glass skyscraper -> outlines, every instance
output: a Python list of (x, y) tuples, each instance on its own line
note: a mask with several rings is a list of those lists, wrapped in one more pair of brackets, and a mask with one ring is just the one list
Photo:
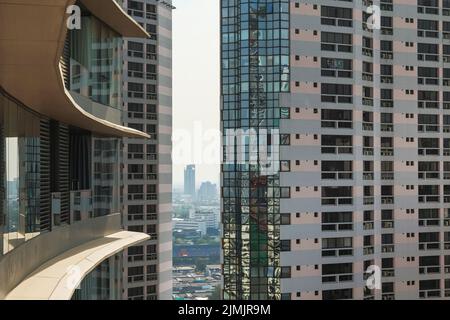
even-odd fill
[[(263, 175), (259, 157), (263, 153), (257, 148), (252, 148), (250, 139), (246, 138), (251, 129), (256, 133), (257, 145), (276, 145), (278, 137), (276, 133), (280, 126), (280, 119), (283, 112), (280, 100), (280, 93), (289, 92), (289, 53), (289, 1), (231, 1), (221, 1), (221, 14), (222, 106), (222, 128), (224, 135), (224, 154), (222, 175), (223, 201), (224, 298), (229, 299), (280, 299), (280, 180), (279, 173)], [(233, 153), (226, 152), (235, 145), (240, 149), (240, 157), (228, 159)], [(278, 148), (274, 147), (269, 160), (277, 158)], [(256, 157), (259, 161), (249, 162)], [(234, 134), (235, 138), (229, 139)]]

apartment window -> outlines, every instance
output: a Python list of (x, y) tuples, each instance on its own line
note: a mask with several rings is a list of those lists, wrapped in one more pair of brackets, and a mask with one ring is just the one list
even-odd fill
[(280, 277), (283, 278), (291, 278), (291, 267), (289, 266), (282, 266), (281, 268), (281, 272)]
[(289, 213), (285, 213), (280, 215), (281, 220), (280, 224), (283, 225), (290, 225), (291, 223), (291, 214)]
[(128, 220), (130, 221), (143, 220), (144, 207), (141, 205), (128, 205)]
[(280, 243), (280, 250), (283, 251), (291, 251), (291, 240), (281, 240)]
[(382, 276), (384, 277), (388, 277), (395, 276), (394, 261), (394, 259), (392, 258), (382, 258)]
[(440, 248), (440, 236), (439, 232), (420, 232), (419, 235), (419, 250), (439, 250)]
[(324, 264), (322, 267), (322, 283), (332, 282), (334, 283), (352, 281), (353, 279), (353, 263), (339, 263), (337, 264)]
[(437, 138), (419, 138), (418, 141), (418, 154), (421, 155), (439, 155), (440, 148), (439, 145), (439, 139)]
[(373, 56), (373, 39), (368, 37), (363, 37), (362, 42), (362, 51), (363, 55), (371, 57)]
[(129, 267), (127, 271), (128, 271), (128, 282), (133, 283), (131, 282), (143, 281), (144, 279), (144, 269), (142, 266), (138, 266), (136, 267)]
[[(418, 13), (427, 14), (432, 14), (436, 15), (439, 14), (439, 7), (438, 0), (419, 0), (417, 1), (418, 9)], [(445, 0), (442, 2), (446, 3), (446, 1)]]
[(352, 248), (353, 245), (353, 241), (352, 237), (344, 237), (340, 238), (323, 238), (322, 241), (322, 249), (327, 249), (346, 248)]
[(128, 56), (132, 57), (143, 58), (144, 56), (144, 46), (143, 44), (138, 42), (128, 41)]
[(393, 19), (392, 17), (382, 16), (381, 19), (381, 33), (385, 35), (393, 35)]
[(390, 60), (394, 58), (394, 46), (392, 41), (388, 40), (381, 40), (380, 43), (380, 48), (381, 52), (380, 53), (381, 59), (383, 59)]
[(352, 103), (353, 99), (353, 86), (345, 84), (337, 84), (321, 83), (321, 101), (331, 103)]
[(325, 290), (322, 292), (322, 296), (323, 300), (333, 300), (348, 299), (352, 299), (353, 297), (353, 289), (349, 288), (350, 289), (341, 289), (329, 290)]
[(321, 135), (321, 143), (322, 149), (321, 147), (322, 154), (353, 154), (353, 136), (341, 135)]
[(322, 212), (322, 231), (347, 231), (353, 229), (353, 212), (349, 211), (350, 212)]
[(290, 165), (291, 164), (290, 160), (283, 160), (281, 161), (280, 162), (280, 171), (283, 172), (289, 172), (291, 170)]
[(352, 110), (327, 109), (322, 109), (321, 114), (321, 120), (322, 120), (321, 124), (323, 128), (345, 128), (347, 129), (352, 128), (352, 124), (353, 116)]
[(280, 190), (280, 197), (283, 198), (290, 198), (290, 187), (281, 187)]
[(324, 25), (337, 26), (348, 27), (352, 27), (352, 22), (353, 16), (352, 9), (350, 8), (334, 7), (321, 5), (321, 23)]
[(347, 180), (353, 178), (352, 165), (352, 161), (322, 161), (321, 164), (322, 172), (322, 176), (321, 174), (322, 179), (341, 180)]
[(439, 37), (439, 32), (438, 34), (439, 28), (439, 21), (431, 20), (418, 19), (418, 29), (417, 33), (418, 37), (422, 37), (437, 38)]
[(324, 58), (321, 58), (321, 68), (322, 66), (321, 74), (322, 76), (331, 77), (348, 78), (352, 78), (353, 75), (352, 70), (353, 69), (352, 65), (353, 63), (351, 59)]
[(144, 298), (144, 288), (142, 287), (137, 287), (133, 288), (128, 288), (128, 299), (133, 300), (143, 300)]
[(329, 51), (348, 52), (352, 52), (352, 45), (353, 43), (352, 38), (352, 34), (344, 33), (325, 32), (321, 32), (321, 47), (322, 51)]
[(440, 256), (422, 256), (420, 257), (419, 258), (419, 273), (422, 274), (427, 274), (440, 273)]
[(425, 85), (438, 85), (439, 83), (439, 73), (438, 68), (426, 67), (418, 67), (418, 84)]
[(417, 51), (418, 53), (418, 60), (423, 61), (435, 61), (435, 62), (439, 61), (439, 45), (435, 44), (427, 43), (418, 43)]
[(434, 279), (432, 280), (420, 280), (419, 283), (419, 297), (422, 298), (437, 298), (441, 297), (440, 283), (440, 279)]
[(362, 63), (362, 79), (366, 81), (373, 81), (373, 63), (364, 61)]
[(322, 205), (351, 205), (353, 202), (352, 194), (352, 190), (353, 190), (351, 186), (347, 187), (348, 186), (342, 186), (340, 187), (322, 187)]
[(280, 134), (280, 145), (290, 145), (290, 134)]
[(144, 261), (144, 248), (141, 246), (138, 246), (134, 247), (130, 247), (128, 250), (128, 261), (131, 262)]

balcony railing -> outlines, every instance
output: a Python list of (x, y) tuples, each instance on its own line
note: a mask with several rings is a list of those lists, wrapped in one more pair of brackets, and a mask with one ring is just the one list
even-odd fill
[(434, 219), (420, 219), (419, 217), (418, 224), (419, 226), (424, 227), (430, 227), (439, 226), (440, 224), (440, 220), (438, 218)]
[(382, 277), (394, 277), (395, 275), (395, 269), (382, 269)]
[(353, 152), (353, 148), (350, 146), (322, 146), (322, 148), (321, 149), (323, 154), (352, 154)]
[(439, 126), (434, 124), (420, 124), (417, 126), (417, 130), (420, 132), (439, 132)]
[(330, 120), (322, 120), (321, 123), (322, 128), (326, 128), (343, 129), (352, 129), (353, 126), (352, 121)]
[(394, 197), (392, 196), (382, 196), (381, 199), (381, 204), (393, 204), (394, 202)]
[(371, 122), (363, 122), (362, 125), (363, 130), (368, 131), (373, 131), (373, 123)]
[(439, 250), (440, 248), (440, 242), (422, 242), (424, 243), (419, 243), (418, 248), (419, 246), (419, 250)]
[(422, 203), (427, 202), (440, 202), (440, 196), (436, 195), (419, 195), (418, 197), (418, 201)]
[(419, 269), (419, 274), (429, 274), (440, 273), (440, 266), (438, 265), (436, 266), (420, 266)]
[(322, 252), (322, 257), (331, 257), (348, 256), (352, 256), (353, 254), (353, 249), (323, 249)]
[(374, 229), (374, 223), (373, 221), (369, 221), (367, 222), (363, 222), (363, 229), (366, 230), (370, 230)]
[(350, 171), (322, 171), (321, 178), (325, 180), (349, 180), (353, 179), (353, 173)]
[(349, 231), (353, 230), (353, 224), (351, 223), (322, 223), (322, 231)]
[(381, 124), (380, 126), (380, 130), (383, 132), (392, 132), (394, 131), (394, 127), (393, 124)]
[(441, 293), (440, 289), (435, 289), (437, 290), (419, 290), (419, 297), (422, 298), (437, 298), (441, 297)]
[(394, 178), (394, 172), (388, 172), (384, 171), (386, 172), (381, 172), (381, 179), (384, 180), (393, 180)]
[(418, 151), (418, 155), (439, 155), (440, 148), (419, 148)]
[(392, 148), (381, 148), (380, 153), (381, 156), (393, 156), (394, 154), (394, 149)]
[(383, 229), (390, 228), (394, 228), (394, 220), (382, 220), (381, 222), (381, 226)]
[(322, 197), (322, 205), (352, 205), (353, 203), (353, 198), (351, 197)]
[(333, 283), (348, 282), (353, 281), (353, 274), (350, 273), (348, 274), (330, 275), (322, 276), (322, 283)]
[(418, 172), (418, 178), (421, 179), (439, 179), (440, 177), (440, 172), (438, 171), (422, 171)]
[(373, 180), (374, 178), (374, 172), (369, 171), (365, 171), (364, 173), (363, 171), (363, 180)]

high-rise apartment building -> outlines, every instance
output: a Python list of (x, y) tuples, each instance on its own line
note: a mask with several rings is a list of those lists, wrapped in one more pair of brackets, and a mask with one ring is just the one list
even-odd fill
[(195, 165), (187, 165), (184, 171), (184, 193), (185, 195), (189, 195), (194, 199), (195, 199), (196, 193), (196, 169)]
[(125, 137), (149, 138), (146, 133), (122, 126), (121, 119), (122, 36), (148, 38), (148, 33), (134, 21), (112, 0), (77, 0), (40, 1), (30, 0), (18, 1), (0, 0), (0, 154), (0, 299), (67, 300), (121, 299), (123, 287), (122, 274), (124, 249), (149, 239), (148, 234), (123, 230), (122, 218), (121, 140)]
[(123, 58), (124, 68), (124, 125), (147, 133), (151, 139), (142, 139), (136, 138), (124, 139), (124, 164), (125, 168), (124, 181), (124, 220), (128, 230), (147, 233), (151, 238), (143, 244), (130, 248), (125, 257), (124, 280), (125, 284), (124, 299), (165, 300), (172, 299), (172, 174), (171, 159), (172, 105), (172, 12), (173, 8), (171, 1), (145, 0), (122, 0), (123, 7), (150, 35), (150, 39), (128, 38), (124, 41), (124, 54)]
[[(277, 0), (241, 1), (221, 0), (222, 126), (224, 133), (224, 151), (243, 146), (244, 161), (237, 159), (236, 154), (224, 152), (222, 171), (222, 190), (224, 293), (225, 299), (444, 299), (450, 297), (450, 189), (447, 180), (450, 176), (450, 3), (445, 0), (377, 0), (373, 1)], [(259, 143), (271, 148), (269, 164), (278, 171), (268, 172), (264, 167), (248, 161), (258, 155), (251, 146), (251, 139), (231, 139), (232, 131), (239, 138), (249, 129), (257, 130)], [(366, 287), (365, 271), (371, 266), (380, 271), (381, 287), (373, 289)]]

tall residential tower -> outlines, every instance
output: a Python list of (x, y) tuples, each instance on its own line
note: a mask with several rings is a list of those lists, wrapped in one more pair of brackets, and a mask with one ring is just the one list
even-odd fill
[(129, 249), (125, 258), (127, 264), (124, 273), (125, 290), (124, 299), (167, 300), (172, 298), (172, 177), (171, 154), (172, 110), (172, 12), (173, 8), (171, 0), (164, 1), (154, 0), (123, 0), (123, 7), (150, 35), (150, 39), (129, 38), (124, 41), (124, 104), (124, 125), (148, 133), (150, 140), (132, 138), (124, 140), (124, 205), (124, 220), (128, 230), (147, 233), (151, 238), (146, 243)]
[[(224, 134), (224, 156), (222, 170), (222, 189), (224, 297), (230, 299), (429, 299), (450, 297), (450, 144), (450, 2), (445, 0), (349, 0), (345, 1), (325, 0), (221, 0), (221, 25), (222, 127)], [(367, 289), (365, 272), (370, 266), (381, 269), (381, 288)], [(265, 154), (261, 148), (271, 151), (265, 159), (260, 158)], [(258, 157), (261, 163), (251, 162)]]

